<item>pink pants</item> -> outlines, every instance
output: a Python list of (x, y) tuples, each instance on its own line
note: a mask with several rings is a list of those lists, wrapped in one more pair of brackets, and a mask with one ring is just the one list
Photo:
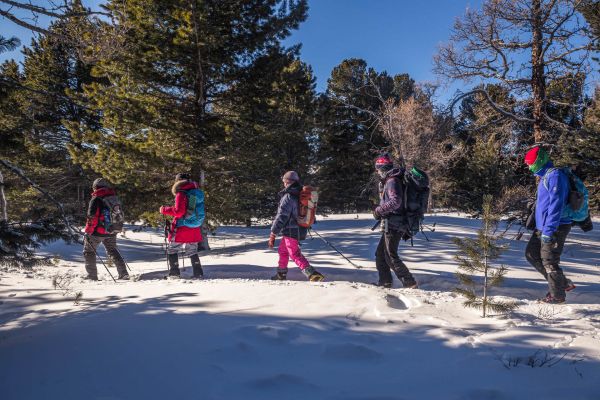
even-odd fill
[(287, 269), (288, 262), (290, 257), (298, 266), (302, 270), (309, 266), (309, 262), (302, 254), (300, 249), (298, 240), (289, 237), (283, 236), (280, 242), (278, 249), (279, 258), (278, 267), (280, 269)]

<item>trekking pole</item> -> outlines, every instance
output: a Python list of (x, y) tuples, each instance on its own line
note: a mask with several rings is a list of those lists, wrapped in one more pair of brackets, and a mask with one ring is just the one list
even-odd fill
[(375, 231), (380, 225), (381, 223), (381, 219), (380, 219), (378, 220), (377, 220), (375, 224), (371, 227), (371, 231)]
[(115, 246), (115, 250), (119, 255), (123, 261), (126, 266), (127, 270), (128, 268), (130, 272), (134, 272), (133, 271), (125, 259), (117, 248)]
[[(103, 260), (99, 255), (93, 245), (90, 242), (90, 245), (92, 248), (96, 256), (101, 262), (104, 266), (108, 273), (115, 283), (116, 283), (116, 281), (114, 277)], [(88, 241), (89, 243), (89, 239), (88, 237)], [(87, 235), (86, 236), (87, 238)]]
[(166, 217), (163, 214), (164, 224), (163, 234), (164, 238), (165, 254), (167, 261), (167, 275), (170, 271), (169, 260), (168, 248), (168, 244), (167, 240), (169, 229), (169, 223)]
[(346, 260), (353, 266), (358, 269), (362, 269), (363, 267), (359, 265), (356, 264), (349, 259), (334, 246), (316, 231), (314, 229), (310, 229), (320, 238), (328, 245)]

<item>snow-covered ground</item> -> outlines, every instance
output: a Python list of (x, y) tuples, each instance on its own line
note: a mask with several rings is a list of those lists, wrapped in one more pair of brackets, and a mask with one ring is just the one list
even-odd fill
[[(399, 251), (417, 278), (421, 289), (379, 289), (369, 284), (377, 280), (373, 254), (380, 234), (369, 230), (373, 222), (368, 215), (343, 215), (321, 218), (315, 229), (363, 269), (356, 269), (318, 238), (306, 240), (302, 251), (327, 280), (321, 283), (308, 283), (295, 266), (291, 268), (287, 282), (270, 282), (278, 254), (266, 247), (268, 228), (223, 227), (210, 240), (213, 251), (202, 256), (206, 280), (160, 280), (166, 268), (160, 232), (128, 232), (119, 245), (139, 281), (113, 283), (99, 262), (100, 282), (85, 282), (80, 246), (50, 245), (43, 250), (60, 258), (59, 266), (44, 268), (28, 273), (15, 271), (0, 273), (0, 399), (336, 399), (344, 400), (423, 399), (586, 399), (600, 399), (600, 228), (587, 234), (574, 227), (562, 258), (567, 275), (578, 285), (564, 305), (550, 306), (535, 302), (547, 289), (543, 278), (528, 265), (523, 255), (528, 233), (520, 241), (510, 240), (510, 249), (500, 261), (511, 268), (505, 284), (495, 293), (515, 299), (521, 307), (511, 315), (481, 319), (480, 311), (462, 308), (462, 299), (451, 292), (456, 283), (453, 236), (473, 235), (481, 222), (450, 213), (427, 217), (428, 224), (436, 223), (435, 232), (428, 233), (430, 243), (420, 236), (413, 246), (403, 242)], [(52, 279), (61, 274), (63, 290), (53, 288)], [(73, 304), (76, 292), (83, 294), (79, 304)], [(183, 276), (191, 275), (188, 258)]]

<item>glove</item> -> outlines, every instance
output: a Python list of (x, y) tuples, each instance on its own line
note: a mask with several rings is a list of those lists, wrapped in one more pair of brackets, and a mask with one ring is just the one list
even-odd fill
[(554, 238), (555, 237), (542, 234), (541, 237), (542, 242), (546, 244), (552, 244), (554, 242)]
[(160, 214), (164, 214), (164, 211), (163, 213), (164, 209), (164, 206), (161, 206), (159, 209)]
[(276, 240), (276, 234), (275, 234), (271, 232), (270, 235), (268, 243), (268, 247), (272, 249), (273, 247), (274, 249), (275, 238)]
[(374, 206), (372, 209), (372, 211), (373, 215), (376, 220), (380, 220), (382, 217), (377, 211), (377, 206)]

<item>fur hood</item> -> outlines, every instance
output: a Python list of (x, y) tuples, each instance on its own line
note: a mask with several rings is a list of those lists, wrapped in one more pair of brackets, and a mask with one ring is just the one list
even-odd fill
[(196, 182), (188, 180), (177, 180), (172, 187), (172, 195), (176, 195), (178, 191), (184, 190), (188, 190), (192, 189), (199, 188), (198, 184)]

